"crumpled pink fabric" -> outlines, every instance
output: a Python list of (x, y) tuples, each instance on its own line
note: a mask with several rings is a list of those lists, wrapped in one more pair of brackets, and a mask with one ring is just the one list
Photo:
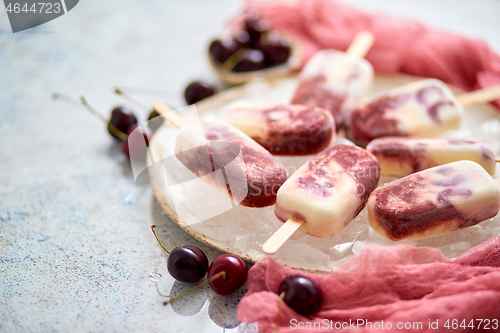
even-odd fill
[[(393, 73), (399, 72), (417, 76), (437, 78), (464, 90), (470, 91), (500, 83), (500, 57), (483, 41), (470, 39), (445, 32), (432, 30), (416, 22), (365, 13), (330, 0), (247, 0), (247, 12), (255, 13), (269, 20), (274, 28), (293, 34), (302, 41), (305, 51), (304, 64), (318, 49), (331, 48), (345, 51), (357, 32), (364, 30), (371, 31), (375, 36), (375, 43), (365, 58), (372, 63), (376, 72)], [(495, 104), (500, 108), (500, 99)]]
[[(237, 315), (240, 321), (259, 323), (259, 332), (325, 332), (337, 327), (342, 332), (395, 332), (400, 325), (402, 331), (437, 332), (500, 332), (500, 237), (495, 237), (451, 260), (445, 257), (438, 249), (405, 245), (387, 247), (371, 245), (331, 274), (325, 275), (306, 274), (282, 265), (268, 257), (255, 264), (250, 270), (247, 284), (248, 292), (239, 303)], [(302, 274), (317, 282), (324, 294), (324, 300), (319, 312), (311, 318), (303, 317), (282, 302), (278, 328), (278, 288), (283, 279), (292, 274)], [(466, 326), (473, 324), (474, 328), (461, 326), (463, 319)], [(451, 328), (445, 327), (447, 319)], [(453, 329), (454, 318), (457, 326)]]

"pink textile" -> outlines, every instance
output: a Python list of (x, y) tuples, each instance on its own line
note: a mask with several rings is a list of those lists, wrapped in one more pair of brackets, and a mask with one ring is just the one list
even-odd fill
[[(248, 292), (238, 304), (238, 320), (248, 322), (258, 322), (260, 332), (271, 332), (277, 328), (278, 304), (278, 288), (284, 278), (292, 274), (303, 274), (317, 282), (325, 295), (321, 310), (311, 318), (301, 316), (283, 303), (281, 308), (279, 332), (323, 332), (344, 326), (342, 332), (390, 332), (403, 325), (402, 331), (437, 332), (478, 332), (483, 331), (500, 332), (500, 237), (495, 237), (453, 259), (447, 259), (438, 249), (400, 245), (388, 247), (371, 245), (331, 274), (325, 275), (304, 274), (282, 265), (267, 257), (257, 263), (250, 269), (248, 281)], [(473, 324), (474, 328), (452, 327), (454, 318), (459, 326), (464, 319), (465, 326)], [(448, 319), (450, 329), (444, 327)], [(489, 319), (489, 330), (485, 325)]]
[[(375, 43), (365, 58), (372, 63), (376, 72), (395, 73), (399, 72), (417, 76), (437, 78), (467, 91), (474, 90), (500, 83), (500, 56), (493, 52), (487, 44), (479, 40), (474, 40), (444, 32), (431, 30), (416, 22), (365, 13), (330, 0), (247, 0), (247, 12), (255, 13), (269, 20), (274, 28), (293, 34), (302, 41), (305, 51), (304, 64), (318, 49), (329, 48), (345, 50), (359, 30), (370, 30), (375, 36)], [(500, 99), (495, 104), (500, 108)]]

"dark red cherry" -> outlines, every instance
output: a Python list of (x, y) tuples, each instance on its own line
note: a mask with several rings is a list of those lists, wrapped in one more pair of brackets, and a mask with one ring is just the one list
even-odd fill
[[(248, 270), (244, 261), (232, 255), (224, 254), (216, 258), (211, 264), (208, 270), (207, 278), (209, 282), (209, 286), (219, 295), (228, 295), (239, 289), (247, 281)], [(222, 272), (226, 272), (221, 276), (212, 280), (215, 275)]]
[(244, 45), (238, 40), (232, 39), (226, 39), (222, 40), (218, 39), (211, 42), (209, 49), (209, 53), (211, 57), (217, 64), (221, 65), (233, 54), (240, 48)]
[(291, 49), (289, 41), (285, 39), (276, 41), (272, 41), (268, 44), (264, 45), (263, 49), (266, 59), (266, 64), (269, 66), (273, 66), (284, 63), (288, 60), (291, 52)]
[(265, 59), (263, 51), (253, 49), (249, 49), (244, 51), (241, 61), (231, 70), (234, 72), (239, 72), (254, 71), (262, 69), (265, 67)]
[(252, 40), (256, 40), (260, 38), (262, 34), (266, 33), (270, 28), (270, 24), (266, 21), (261, 19), (257, 16), (252, 15), (246, 19), (244, 30), (249, 34), (252, 39)]
[(209, 83), (198, 81), (196, 81), (191, 83), (186, 87), (184, 95), (186, 101), (188, 105), (194, 104), (203, 99), (213, 95), (215, 93), (215, 89), (213, 85)]
[(149, 115), (148, 120), (148, 125), (153, 132), (157, 132), (155, 131), (163, 124), (164, 120), (157, 112), (153, 110)]
[(249, 45), (251, 38), (250, 40), (250, 35), (246, 32), (245, 31), (241, 31), (233, 40), (235, 44), (236, 43), (239, 46), (238, 49), (245, 46)]
[(207, 272), (208, 266), (208, 260), (204, 252), (196, 246), (184, 245), (185, 246), (176, 247), (170, 252), (167, 263), (167, 268), (171, 276), (177, 280), (183, 282), (192, 283), (197, 282), (204, 277)]
[(111, 131), (109, 123), (113, 124), (117, 129), (126, 134), (128, 129), (132, 125), (137, 123), (137, 119), (131, 111), (124, 107), (117, 107), (112, 110), (110, 119), (108, 125), (108, 130), (109, 134), (115, 138), (120, 139)]
[(259, 50), (263, 52), (264, 52), (265, 46), (265, 41), (262, 39), (264, 38), (260, 38), (256, 40), (251, 40), (249, 44), (249, 48)]
[(286, 292), (283, 300), (286, 304), (300, 314), (307, 316), (314, 314), (320, 309), (323, 299), (322, 291), (316, 283), (308, 278), (298, 275), (291, 275), (283, 280), (279, 288), (279, 294)]
[[(129, 127), (127, 131), (128, 139), (122, 143), (121, 148), (122, 152), (128, 157), (135, 160), (145, 160), (147, 152), (147, 147), (149, 147), (149, 141), (154, 133), (150, 129), (146, 127), (134, 124)], [(140, 129), (135, 132), (133, 131), (138, 128)]]

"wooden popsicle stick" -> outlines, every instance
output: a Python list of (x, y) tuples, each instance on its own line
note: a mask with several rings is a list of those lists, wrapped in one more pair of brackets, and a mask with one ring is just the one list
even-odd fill
[(163, 117), (170, 122), (179, 129), (186, 126), (190, 124), (190, 122), (186, 120), (170, 108), (164, 104), (160, 102), (157, 102), (153, 104), (153, 109), (157, 112)]
[(371, 32), (367, 31), (361, 31), (356, 35), (346, 51), (347, 54), (360, 58), (364, 58), (372, 46), (374, 42), (374, 36)]
[(460, 103), (462, 107), (469, 107), (483, 104), (500, 99), (500, 85), (495, 85), (489, 87), (470, 92), (458, 95), (457, 98), (458, 102)]
[(273, 254), (277, 252), (283, 245), (294, 233), (297, 230), (306, 222), (295, 217), (292, 217), (284, 223), (262, 246), (263, 252), (267, 254)]

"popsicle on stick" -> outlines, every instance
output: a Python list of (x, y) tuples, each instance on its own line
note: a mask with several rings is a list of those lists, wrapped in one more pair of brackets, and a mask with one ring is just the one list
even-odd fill
[(375, 97), (367, 104), (353, 111), (346, 120), (347, 136), (350, 140), (363, 147), (376, 138), (390, 136), (404, 136), (437, 137), (446, 131), (459, 129), (463, 115), (463, 109), (459, 101), (463, 101), (467, 107), (488, 102), (500, 98), (500, 90), (493, 87), (461, 95), (457, 99), (446, 84), (436, 79), (424, 79), (386, 91)]
[(398, 176), (405, 176), (433, 167), (462, 160), (470, 160), (479, 164), (491, 175), (495, 174), (496, 168), (496, 164), (495, 155), (492, 147), (487, 141), (479, 140), (448, 139), (438, 138), (404, 137), (382, 137), (372, 141), (367, 145), (366, 149), (378, 159), (381, 165), (381, 173)]
[(278, 191), (275, 211), (276, 217), (286, 223), (264, 243), (262, 248), (265, 253), (270, 254), (275, 253), (297, 229), (316, 237), (330, 237), (337, 233), (351, 221), (363, 208), (369, 195), (376, 187), (380, 171), (380, 165), (376, 158), (364, 149), (353, 146), (338, 145), (325, 150), (295, 172), (282, 186)]
[(276, 200), (276, 193), (287, 177), (286, 168), (275, 159), (268, 151), (242, 132), (225, 122), (218, 120), (206, 121), (201, 124), (191, 124), (161, 103), (155, 103), (153, 107), (160, 114), (180, 129), (176, 139), (175, 150), (176, 156), (188, 169), (211, 185), (226, 193), (240, 204), (249, 207), (266, 207), (274, 204)]
[(316, 154), (327, 148), (335, 137), (335, 126), (333, 118), (328, 110), (318, 107), (310, 107), (302, 105), (290, 105), (260, 102), (241, 101), (233, 104), (221, 114), (221, 119), (231, 124), (249, 136), (264, 147), (273, 155), (311, 155)]
[(405, 239), (415, 240), (439, 235), (475, 225), (496, 215), (500, 208), (500, 185), (478, 164), (471, 161), (459, 161), (428, 169), (411, 175), (387, 184), (376, 189), (370, 196), (367, 204), (369, 223), (378, 234), (395, 241)]
[(334, 117), (337, 125), (342, 123), (342, 114), (358, 107), (362, 100), (371, 89), (373, 84), (374, 71), (372, 66), (367, 60), (363, 59), (373, 44), (374, 38), (370, 32), (363, 31), (357, 34), (345, 53), (336, 50), (328, 49), (318, 51), (309, 61), (299, 75), (299, 83), (292, 100), (292, 104), (301, 104), (313, 107), (322, 107), (330, 111)]

